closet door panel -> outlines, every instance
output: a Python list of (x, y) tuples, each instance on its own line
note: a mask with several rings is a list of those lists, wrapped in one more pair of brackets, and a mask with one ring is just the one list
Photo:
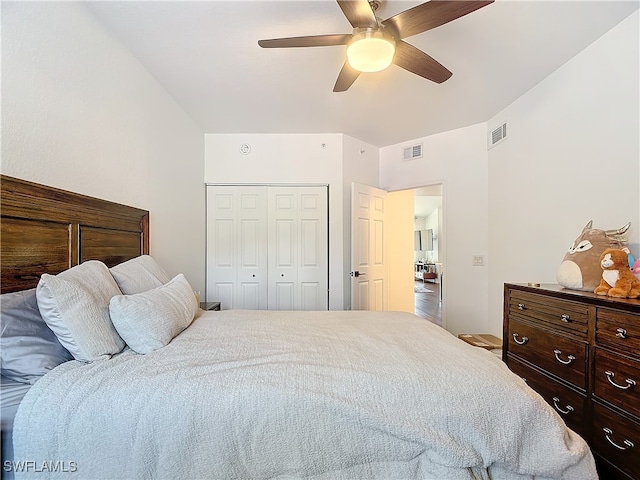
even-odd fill
[(216, 219), (214, 227), (214, 240), (216, 247), (214, 251), (214, 256), (213, 260), (216, 268), (232, 269), (235, 268), (234, 239), (235, 222), (231, 219)]
[(296, 285), (292, 282), (281, 281), (281, 282), (276, 282), (272, 291), (273, 295), (269, 307), (274, 310), (299, 310), (295, 297), (296, 297)]
[(257, 282), (243, 282), (241, 281), (238, 288), (240, 298), (238, 303), (243, 306), (238, 308), (240, 308), (253, 310), (257, 309), (261, 309), (260, 298), (260, 284)]
[(221, 301), (221, 308), (326, 310), (328, 306), (328, 242), (327, 187), (218, 186), (208, 185), (207, 190), (207, 301)]
[(293, 220), (285, 219), (275, 219), (273, 243), (270, 251), (275, 254), (273, 264), (274, 268), (279, 269), (286, 269), (290, 270), (296, 267), (295, 257), (296, 249), (295, 226)]
[[(268, 282), (269, 290), (269, 309), (285, 310), (298, 310), (296, 286), (297, 278), (297, 247), (295, 218), (277, 218), (270, 221)], [(292, 212), (288, 211), (283, 215), (290, 216)]]
[(266, 187), (212, 186), (207, 186), (207, 300), (221, 301), (221, 309), (241, 308), (246, 309), (265, 309), (267, 305), (267, 279), (266, 206)]
[(266, 252), (267, 246), (264, 237), (265, 221), (261, 221), (257, 218), (240, 219), (239, 238), (236, 246), (238, 259), (237, 279), (238, 283), (236, 300), (237, 308), (250, 309), (265, 309), (267, 302), (267, 277)]
[(238, 207), (237, 217), (238, 223), (236, 232), (237, 278), (235, 301), (235, 308), (250, 309), (267, 309), (267, 252), (268, 246), (266, 242), (267, 222), (266, 194), (267, 190), (265, 186), (252, 186), (250, 187), (230, 187), (237, 189)]
[(300, 250), (301, 266), (303, 268), (317, 268), (321, 262), (320, 256), (319, 245), (321, 238), (319, 238), (320, 232), (318, 220), (301, 220)]
[(301, 282), (300, 287), (300, 296), (301, 298), (299, 310), (319, 310), (318, 305), (322, 304), (323, 295), (326, 295), (326, 291), (323, 291), (321, 284), (318, 282)]
[(328, 234), (327, 189), (323, 187), (309, 187), (302, 190), (300, 194), (299, 223), (299, 254), (298, 281), (300, 285), (299, 295), (300, 301), (300, 310), (326, 310), (328, 306)]
[(236, 277), (236, 264), (234, 247), (236, 223), (234, 208), (234, 195), (230, 192), (207, 189), (207, 207), (209, 214), (207, 221), (207, 285), (206, 298), (214, 298), (227, 308), (233, 308)]
[(239, 244), (240, 250), (240, 264), (242, 268), (251, 269), (256, 269), (260, 267), (261, 255), (260, 249), (261, 245), (259, 220), (254, 219), (244, 219), (240, 221), (240, 240)]
[[(233, 308), (234, 301), (234, 297), (235, 283), (229, 282), (226, 283), (222, 282), (216, 282), (212, 285), (208, 286), (208, 294), (207, 298), (215, 298), (216, 300), (221, 302), (221, 306), (225, 305), (226, 309)], [(213, 292), (210, 295), (209, 292)]]

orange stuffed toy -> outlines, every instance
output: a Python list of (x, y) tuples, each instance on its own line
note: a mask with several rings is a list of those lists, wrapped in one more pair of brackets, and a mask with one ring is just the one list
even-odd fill
[(636, 298), (640, 296), (640, 280), (638, 280), (630, 269), (628, 263), (628, 253), (619, 249), (608, 248), (600, 255), (600, 264), (603, 270), (602, 279), (599, 286), (595, 288), (594, 293), (600, 295), (607, 295), (613, 297), (632, 298)]

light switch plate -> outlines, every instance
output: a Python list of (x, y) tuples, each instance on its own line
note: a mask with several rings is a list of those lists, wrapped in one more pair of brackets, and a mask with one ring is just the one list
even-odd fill
[(484, 266), (485, 264), (485, 262), (484, 255), (473, 255), (472, 261), (472, 265), (475, 266)]

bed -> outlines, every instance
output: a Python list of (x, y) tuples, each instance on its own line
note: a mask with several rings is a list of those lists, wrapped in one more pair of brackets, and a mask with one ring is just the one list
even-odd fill
[[(8, 398), (14, 391), (15, 420), (6, 422), (3, 404), (3, 433), (13, 430), (13, 452), (3, 450), (3, 474), (23, 478), (166, 478), (461, 479), (597, 478), (592, 456), (585, 442), (567, 427), (552, 408), (490, 352), (466, 344), (439, 327), (408, 313), (339, 311), (306, 312), (229, 310), (211, 313), (200, 311), (187, 281), (181, 274), (170, 279), (149, 253), (147, 212), (2, 176), (2, 296), (23, 292), (32, 306), (35, 286), (37, 309), (48, 322), (59, 356), (42, 373), (22, 382), (6, 386)], [(79, 316), (95, 313), (87, 322), (107, 322), (112, 330), (91, 329), (68, 318), (86, 298)], [(50, 235), (25, 235), (25, 231), (40, 232), (49, 227), (69, 232), (53, 243)], [(58, 290), (74, 289), (73, 302), (64, 303)], [(51, 299), (52, 295), (62, 317), (51, 320)], [(109, 347), (95, 340), (94, 336), (110, 337)], [(66, 332), (56, 321), (66, 321)]]
[(71, 359), (71, 355), (59, 345), (54, 336), (40, 320), (32, 294), (42, 274), (57, 274), (87, 260), (98, 259), (110, 267), (148, 253), (149, 211), (118, 204), (7, 176), (0, 175), (1, 220), (0, 225), (0, 278), (2, 318), (2, 332), (0, 351), (2, 355), (1, 399), (2, 409), (2, 478), (13, 478), (13, 470), (4, 464), (13, 459), (12, 435), (14, 417), (20, 402), (34, 381), (58, 364)]

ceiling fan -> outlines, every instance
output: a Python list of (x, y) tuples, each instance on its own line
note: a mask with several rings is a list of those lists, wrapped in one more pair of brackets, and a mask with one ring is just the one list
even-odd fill
[(451, 72), (437, 61), (425, 53), (401, 39), (424, 32), (452, 21), (492, 3), (495, 0), (477, 1), (449, 0), (432, 0), (414, 7), (382, 21), (376, 17), (375, 11), (379, 5), (379, 1), (357, 0), (336, 0), (353, 29), (353, 33), (347, 34), (307, 36), (261, 40), (257, 43), (264, 48), (309, 47), (347, 45), (347, 58), (337, 79), (333, 91), (338, 92), (346, 91), (354, 82), (362, 72), (379, 72), (393, 63), (415, 74), (437, 83), (442, 83), (452, 76)]

